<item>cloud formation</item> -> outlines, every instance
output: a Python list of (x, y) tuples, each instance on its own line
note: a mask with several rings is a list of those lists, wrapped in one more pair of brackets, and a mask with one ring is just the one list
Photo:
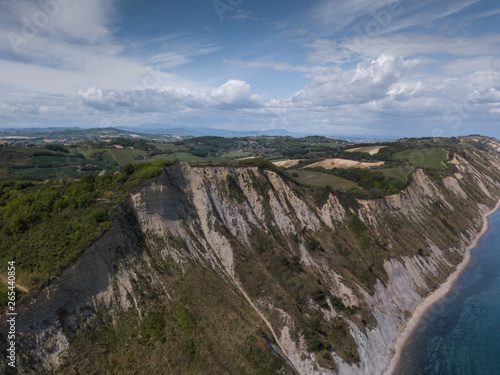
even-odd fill
[[(162, 18), (128, 32), (138, 21), (134, 14), (124, 15), (123, 4), (112, 0), (41, 0), (37, 2), (18, 0), (0, 2), (0, 126), (45, 126), (64, 125), (81, 126), (126, 124), (136, 126), (151, 122), (188, 126), (202, 123), (209, 126), (240, 127), (259, 129), (282, 127), (292, 131), (369, 134), (410, 132), (410, 126), (401, 127), (401, 123), (418, 125), (414, 133), (428, 134), (436, 129), (446, 129), (451, 134), (465, 132), (478, 124), (488, 130), (498, 123), (500, 112), (500, 32), (480, 29), (483, 21), (499, 14), (495, 9), (474, 8), (480, 0), (434, 1), (355, 0), (351, 1), (322, 0), (312, 5), (301, 2), (281, 3), (281, 12), (273, 13), (273, 6), (257, 2), (247, 9), (236, 6), (221, 22), (214, 10), (210, 18), (203, 18), (203, 9), (193, 9), (187, 25), (183, 25), (182, 14), (174, 14), (167, 20)], [(468, 32), (457, 32), (447, 24), (459, 25), (472, 24)], [(270, 97), (265, 93), (279, 90), (280, 96)], [(202, 28), (203, 33), (191, 31)]]

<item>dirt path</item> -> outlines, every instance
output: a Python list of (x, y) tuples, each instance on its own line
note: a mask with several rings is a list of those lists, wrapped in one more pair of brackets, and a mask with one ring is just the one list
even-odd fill
[[(6, 275), (2, 274), (0, 274), (0, 281), (6, 285), (8, 286), (8, 277)], [(27, 293), (29, 290), (25, 287), (16, 283), (16, 287), (21, 291)]]

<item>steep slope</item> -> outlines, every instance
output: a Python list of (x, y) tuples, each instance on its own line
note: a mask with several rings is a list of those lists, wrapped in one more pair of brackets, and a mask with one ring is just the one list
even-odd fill
[(233, 374), (237, 373), (334, 374), (380, 374), (387, 368), (398, 332), (422, 298), (439, 286), (463, 259), (465, 249), (481, 228), (483, 214), (493, 207), (500, 197), (500, 165), (496, 155), (467, 151), (454, 157), (445, 178), (430, 177), (421, 170), (414, 171), (411, 185), (400, 193), (375, 200), (344, 201), (330, 194), (320, 206), (313, 191), (295, 184), (275, 172), (254, 167), (191, 167), (186, 164), (173, 165), (128, 200), (114, 224), (76, 263), (19, 308), (18, 341), (24, 373), (33, 373), (54, 370), (59, 373), (140, 373)]

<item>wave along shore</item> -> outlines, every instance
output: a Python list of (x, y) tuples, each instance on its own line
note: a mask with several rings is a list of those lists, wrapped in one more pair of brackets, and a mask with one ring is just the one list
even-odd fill
[(388, 367), (384, 373), (384, 375), (395, 375), (394, 372), (396, 369), (398, 364), (404, 347), (408, 339), (411, 335), (427, 310), (435, 303), (447, 295), (450, 290), (457, 279), (469, 263), (472, 257), (470, 250), (476, 248), (482, 236), (488, 231), (489, 227), (488, 217), (497, 211), (500, 207), (500, 199), (493, 209), (483, 215), (483, 225), (482, 229), (467, 248), (465, 254), (463, 261), (458, 265), (456, 269), (440, 287), (432, 293), (419, 304), (414, 311), (411, 317), (399, 334), (395, 346), (395, 353)]

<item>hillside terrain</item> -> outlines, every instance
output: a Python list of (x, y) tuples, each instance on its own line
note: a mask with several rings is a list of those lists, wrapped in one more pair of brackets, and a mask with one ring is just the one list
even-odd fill
[[(214, 137), (193, 138), (169, 144), (145, 142), (128, 147), (122, 139), (91, 146), (107, 152), (132, 147), (146, 154), (156, 150), (171, 150), (198, 158), (189, 163), (167, 153), (150, 163), (130, 162), (107, 169), (46, 180), (14, 181), (9, 173), (18, 156), (8, 157), (9, 179), (0, 182), (0, 237), (2, 270), (8, 260), (16, 259), (20, 286), (17, 329), (21, 369), (24, 373), (99, 374), (382, 374), (389, 364), (398, 333), (420, 301), (439, 286), (463, 259), (466, 248), (482, 228), (482, 216), (500, 200), (500, 142), (488, 137), (470, 136), (448, 139), (407, 139), (392, 143), (362, 146), (318, 137), (295, 139), (288, 137), (264, 137), (224, 140)], [(335, 158), (368, 163), (385, 162), (374, 169), (306, 167), (312, 164)], [(59, 149), (36, 145), (54, 153), (85, 155), (83, 144)], [(285, 169), (271, 163), (297, 159)], [(33, 148), (4, 149), (17, 155)], [(0, 304), (5, 305), (5, 291), (0, 286)], [(7, 327), (1, 322), (0, 332), (3, 336)], [(0, 373), (8, 372), (4, 361)], [(27, 155), (26, 164), (37, 155)]]

